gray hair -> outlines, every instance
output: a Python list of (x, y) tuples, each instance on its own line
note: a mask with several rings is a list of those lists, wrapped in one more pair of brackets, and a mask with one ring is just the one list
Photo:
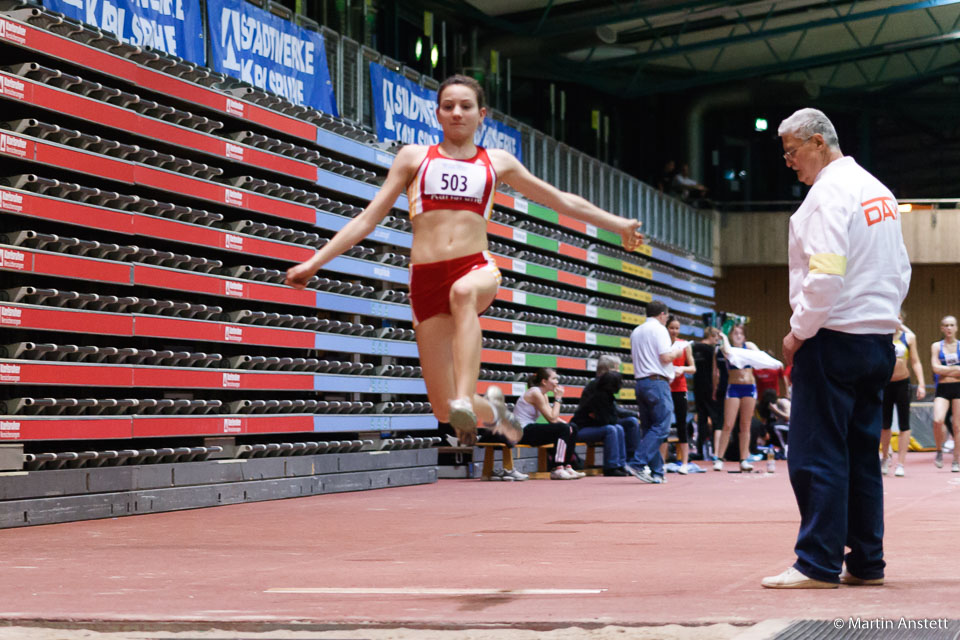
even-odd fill
[(811, 108), (805, 108), (797, 111), (781, 122), (778, 128), (778, 136), (794, 135), (798, 138), (805, 140), (816, 134), (821, 134), (825, 142), (830, 149), (839, 149), (839, 143), (837, 134), (833, 124), (822, 111)]
[(609, 371), (620, 372), (621, 360), (619, 357), (612, 355), (606, 354), (599, 357), (597, 361), (596, 372), (598, 376)]

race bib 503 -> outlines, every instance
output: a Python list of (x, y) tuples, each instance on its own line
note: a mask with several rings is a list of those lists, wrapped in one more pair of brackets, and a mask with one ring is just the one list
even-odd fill
[(431, 196), (437, 196), (447, 199), (455, 199), (478, 202), (482, 202), (487, 176), (486, 166), (440, 158), (431, 160), (426, 171), (424, 189), (425, 194)]

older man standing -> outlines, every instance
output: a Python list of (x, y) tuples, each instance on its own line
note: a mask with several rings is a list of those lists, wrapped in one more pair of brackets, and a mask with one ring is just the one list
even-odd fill
[(902, 236), (897, 203), (889, 190), (851, 158), (842, 156), (834, 126), (821, 111), (803, 108), (782, 122), (778, 130), (787, 164), (811, 190), (790, 220), (789, 258), (791, 329), (782, 342), (786, 365), (792, 364), (793, 397), (790, 434), (789, 474), (801, 515), (795, 564), (781, 574), (763, 579), (764, 588), (834, 588), (841, 582), (852, 585), (882, 585), (884, 580), (883, 539), (883, 491), (878, 452), (881, 427), (882, 391), (893, 370), (895, 356), (891, 338), (898, 326), (897, 314), (909, 286), (911, 269)]
[(668, 310), (665, 304), (659, 301), (653, 301), (647, 305), (647, 321), (635, 328), (631, 335), (631, 347), (636, 383), (636, 398), (643, 432), (633, 457), (628, 461), (627, 470), (642, 482), (657, 484), (663, 483), (664, 466), (659, 446), (668, 435), (673, 411), (673, 403), (669, 383), (674, 379), (673, 362), (684, 352), (685, 344), (673, 347), (666, 325)]

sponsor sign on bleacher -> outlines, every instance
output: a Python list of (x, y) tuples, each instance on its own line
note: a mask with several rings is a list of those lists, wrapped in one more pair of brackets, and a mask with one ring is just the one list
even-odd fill
[(326, 57), (323, 36), (318, 32), (298, 27), (290, 22), (241, 0), (207, 0), (207, 13), (211, 50), (211, 68), (283, 97), (295, 104), (311, 107), (330, 114), (338, 115)]
[(487, 148), (504, 149), (522, 161), (522, 154), (521, 135), (518, 130), (503, 123), (498, 122), (488, 117), (480, 127), (475, 138), (475, 143)]
[[(436, 117), (437, 92), (421, 86), (375, 62), (370, 62), (370, 75), (377, 136), (380, 141), (394, 140), (409, 144), (420, 144), (429, 145), (439, 143), (442, 137), (442, 130)], [(522, 161), (521, 135), (519, 131), (505, 124), (495, 121), (488, 117), (479, 128), (475, 137), (475, 143), (486, 148), (505, 149)]]
[(43, 5), (55, 11), (113, 34), (123, 42), (171, 54), (201, 65), (206, 65), (205, 44), (199, 0), (43, 0)]

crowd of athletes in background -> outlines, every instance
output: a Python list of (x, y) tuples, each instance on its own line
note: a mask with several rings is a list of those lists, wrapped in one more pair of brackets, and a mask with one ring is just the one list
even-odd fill
[[(744, 325), (731, 317), (721, 328), (708, 326), (698, 341), (680, 339), (681, 322), (661, 305), (650, 305), (648, 321), (661, 324), (669, 341), (660, 343), (670, 356), (658, 371), (638, 358), (640, 325), (631, 337), (635, 379), (666, 383), (670, 394), (656, 400), (669, 415), (669, 430), (659, 434), (655, 407), (645, 406), (638, 392), (638, 406), (643, 416), (618, 404), (616, 395), (624, 386), (620, 358), (608, 354), (598, 358), (595, 377), (585, 386), (574, 414), (567, 421), (560, 415), (564, 393), (556, 370), (542, 367), (530, 375), (528, 389), (519, 398), (513, 411), (525, 428), (520, 444), (533, 445), (554, 444), (549, 478), (561, 480), (584, 478), (575, 450), (577, 442), (595, 442), (604, 444), (603, 476), (632, 477), (651, 484), (665, 483), (664, 472), (686, 474), (725, 470), (724, 460), (739, 463), (729, 472), (774, 471), (775, 461), (788, 458), (791, 385), (790, 368), (737, 368), (727, 360), (732, 349), (759, 349), (746, 338)], [(924, 370), (915, 334), (903, 323), (893, 338), (898, 362), (885, 393), (880, 457), (884, 475), (904, 476), (907, 451), (917, 445), (910, 432), (910, 400), (926, 398)], [(952, 416), (960, 413), (960, 348), (955, 317), (947, 316), (941, 321), (942, 340), (932, 343), (930, 365), (936, 380), (932, 427), (936, 448), (935, 465), (943, 467), (943, 452), (953, 453), (952, 471), (960, 471), (960, 462), (952, 440)], [(529, 476), (515, 469), (497, 469), (491, 480), (526, 480)], [(483, 433), (480, 441), (510, 443), (500, 435)], [(891, 447), (895, 413), (899, 431), (895, 447)], [(710, 463), (705, 469), (694, 461)]]

